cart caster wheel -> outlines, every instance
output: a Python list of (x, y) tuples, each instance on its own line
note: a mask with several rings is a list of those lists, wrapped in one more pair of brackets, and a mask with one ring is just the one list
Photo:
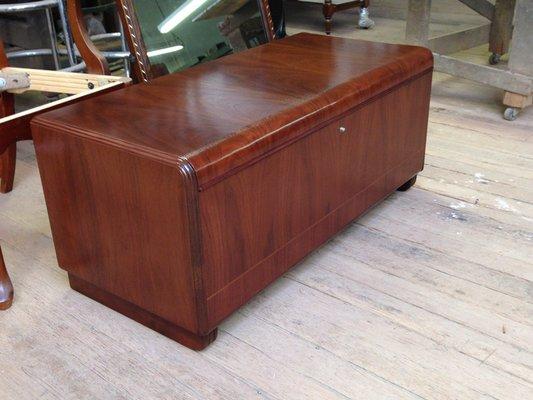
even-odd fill
[(410, 179), (398, 188), (397, 187), (397, 191), (399, 191), (404, 192), (408, 190), (415, 184), (417, 177), (416, 175)]
[(501, 60), (501, 55), (494, 53), (492, 53), (489, 57), (489, 63), (490, 65), (494, 65), (498, 64)]
[(508, 107), (504, 112), (503, 116), (505, 120), (512, 121), (516, 120), (518, 113), (519, 112), (517, 108), (512, 107)]

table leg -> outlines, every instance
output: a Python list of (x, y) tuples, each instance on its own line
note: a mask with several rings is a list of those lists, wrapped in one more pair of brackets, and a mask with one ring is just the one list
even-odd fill
[(494, 65), (500, 61), (500, 57), (509, 51), (509, 44), (511, 39), (513, 27), (513, 20), (515, 5), (515, 0), (496, 0), (494, 15), (491, 26), (489, 42), (489, 51), (492, 53), (489, 59), (489, 64)]
[[(516, 0), (514, 23), (514, 27), (512, 37), (512, 45), (510, 50), (508, 67), (511, 72), (533, 77), (533, 2), (529, 0)], [(517, 116), (519, 110), (532, 104), (533, 92), (528, 95), (523, 95), (510, 92), (505, 92), (503, 101), (504, 105), (508, 106), (504, 113), (504, 118), (508, 120), (514, 120)]]

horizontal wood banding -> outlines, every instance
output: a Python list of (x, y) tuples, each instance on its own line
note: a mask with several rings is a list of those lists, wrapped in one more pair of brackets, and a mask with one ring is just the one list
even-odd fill
[(68, 275), (71, 288), (140, 323), (194, 350), (201, 350), (214, 341), (217, 335), (217, 329), (213, 330), (205, 336), (196, 335), (141, 308), (95, 286), (69, 273)]

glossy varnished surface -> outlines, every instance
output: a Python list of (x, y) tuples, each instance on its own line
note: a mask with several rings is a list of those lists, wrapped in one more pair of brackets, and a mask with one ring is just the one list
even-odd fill
[(13, 287), (9, 276), (6, 269), (1, 248), (0, 249), (0, 310), (4, 310), (8, 309), (11, 305), (13, 300), (14, 294)]
[(137, 85), (105, 96), (61, 109), (38, 118), (40, 124), (70, 126), (77, 131), (172, 163), (179, 157), (187, 157), (197, 172), (199, 183), (203, 187), (309, 129), (309, 117), (329, 119), (411, 77), (432, 68), (431, 53), (424, 48), (358, 41), (307, 34), (300, 34), (238, 54), (157, 79), (148, 84)]
[(202, 292), (195, 287), (192, 270), (193, 258), (187, 209), (179, 206), (187, 202), (188, 187), (177, 166), (170, 166), (85, 140), (81, 140), (69, 135), (58, 135), (46, 129), (34, 130), (40, 171), (49, 212), (59, 265), (67, 269), (71, 275), (100, 287), (103, 291), (113, 293), (126, 301), (166, 320), (192, 331), (198, 330), (196, 293)]
[(420, 48), (366, 43), (309, 35), (299, 35), (169, 76), (56, 111), (35, 119), (32, 127), (59, 264), (68, 271), (72, 288), (192, 348), (200, 349), (215, 339), (217, 324), (351, 221), (417, 174), (423, 166), (431, 76), (431, 54)]
[(399, 187), (423, 168), (431, 74), (427, 74), (418, 80), (406, 83), (392, 92), (350, 113), (209, 188), (200, 193), (201, 224), (203, 241), (203, 275), (207, 297), (209, 322), (215, 326), (233, 310), (242, 305), (258, 291), (285, 272), (291, 266), (385, 196)]

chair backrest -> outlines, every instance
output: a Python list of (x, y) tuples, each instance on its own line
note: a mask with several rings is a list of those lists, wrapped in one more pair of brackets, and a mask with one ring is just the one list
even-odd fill
[(73, 37), (79, 52), (87, 67), (87, 71), (92, 74), (109, 75), (110, 73), (108, 64), (102, 53), (95, 47), (88, 34), (81, 6), (81, 0), (67, 0), (67, 13)]
[[(126, 42), (134, 60), (132, 67), (132, 77), (135, 82), (148, 82), (167, 71), (164, 64), (152, 64), (149, 59), (147, 46), (144, 41), (141, 26), (135, 10), (135, 0), (116, 0), (117, 12), (121, 21)], [(75, 42), (82, 57), (91, 73), (103, 74), (109, 74), (107, 63), (103, 55), (92, 43), (86, 29), (80, 0), (67, 0), (67, 11)], [(276, 34), (268, 0), (259, 0), (258, 7), (267, 41), (275, 39)]]

